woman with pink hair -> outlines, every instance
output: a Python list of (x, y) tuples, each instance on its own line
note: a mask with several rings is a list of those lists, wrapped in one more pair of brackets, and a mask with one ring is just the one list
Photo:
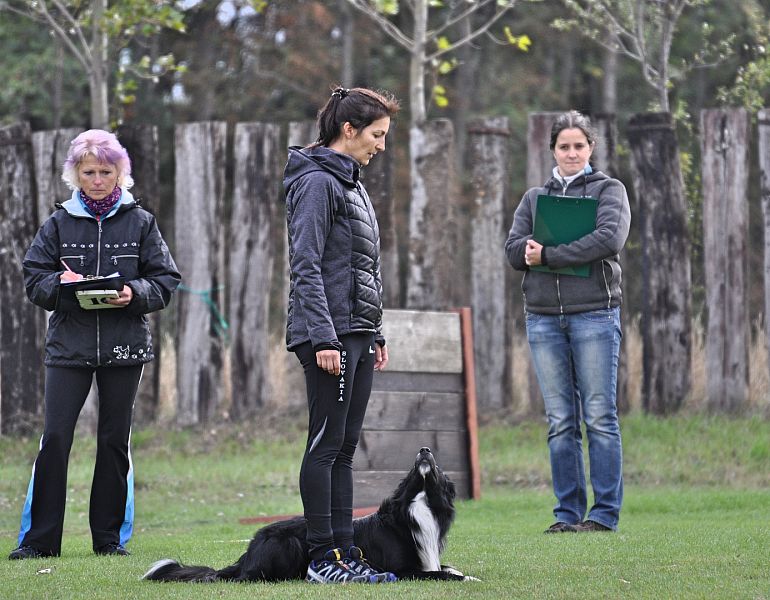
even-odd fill
[[(94, 378), (98, 389), (98, 411), (97, 454), (91, 491), (89, 517), (94, 553), (105, 555), (128, 555), (125, 548), (133, 529), (133, 471), (129, 446), (133, 407), (144, 364), (154, 359), (151, 335), (145, 315), (167, 306), (181, 278), (152, 214), (143, 210), (128, 190), (133, 184), (129, 155), (111, 132), (89, 129), (72, 140), (63, 169), (63, 179), (74, 192), (69, 200), (56, 204), (56, 210), (39, 230), (22, 262), (27, 296), (33, 303), (51, 312), (45, 346), (45, 418), (44, 429), (22, 512), (18, 546), (8, 557), (13, 560), (60, 555), (65, 508), (68, 460), (76, 423)], [(95, 277), (114, 275), (117, 289), (94, 300), (72, 291)]]

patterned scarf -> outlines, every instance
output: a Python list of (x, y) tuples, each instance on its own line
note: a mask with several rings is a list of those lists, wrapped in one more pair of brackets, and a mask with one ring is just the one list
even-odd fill
[(99, 200), (94, 199), (88, 196), (81, 190), (79, 190), (79, 197), (91, 213), (98, 217), (110, 211), (120, 199), (122, 192), (121, 188), (117, 184), (110, 194)]

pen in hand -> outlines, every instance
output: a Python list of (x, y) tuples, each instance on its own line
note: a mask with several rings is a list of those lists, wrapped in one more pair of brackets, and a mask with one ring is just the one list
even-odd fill
[(66, 262), (62, 259), (60, 259), (61, 264), (63, 265), (66, 270), (60, 275), (60, 280), (65, 282), (69, 282), (78, 281), (84, 278), (81, 274), (76, 273), (70, 269)]

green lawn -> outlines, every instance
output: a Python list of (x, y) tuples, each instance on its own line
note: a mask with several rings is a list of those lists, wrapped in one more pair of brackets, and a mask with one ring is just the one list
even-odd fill
[[(551, 522), (552, 505), (543, 424), (495, 425), (480, 430), (483, 488), (482, 500), (459, 502), (457, 518), (444, 559), (482, 582), (400, 582), (392, 585), (355, 588), (356, 598), (435, 598), (442, 594), (455, 598), (770, 598), (770, 423), (756, 419), (650, 418), (637, 415), (623, 419), (627, 495), (618, 534), (541, 534)], [(73, 451), (62, 558), (10, 562), (3, 559), (15, 545), (19, 514), (36, 446), (36, 441), (0, 438), (0, 599), (131, 598), (350, 598), (351, 589), (295, 583), (275, 584), (157, 584), (137, 580), (151, 562), (162, 557), (173, 557), (189, 563), (221, 567), (236, 561), (256, 526), (238, 524), (239, 517), (300, 512), (296, 481), (303, 436), (301, 427), (257, 428), (253, 432), (245, 428), (178, 432), (145, 430), (134, 435), (134, 458), (137, 475), (137, 517), (131, 557), (95, 557), (91, 552), (86, 512), (94, 443), (80, 437)]]

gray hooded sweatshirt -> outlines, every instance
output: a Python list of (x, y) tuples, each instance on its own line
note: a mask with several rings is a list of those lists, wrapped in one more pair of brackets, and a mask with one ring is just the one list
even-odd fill
[[(622, 183), (597, 170), (575, 178), (565, 187), (556, 177), (551, 177), (544, 186), (528, 189), (516, 210), (505, 248), (507, 259), (514, 268), (526, 272), (522, 282), (526, 311), (541, 314), (568, 314), (615, 307), (621, 305), (621, 268), (618, 256), (628, 237), (631, 215), (626, 189)], [(537, 197), (541, 195), (590, 196), (598, 200), (596, 229), (591, 233), (571, 243), (547, 247), (545, 253), (548, 266), (553, 269), (590, 263), (590, 277), (584, 277), (529, 270), (525, 262), (526, 243), (532, 236)]]
[(306, 148), (291, 147), (284, 173), (291, 278), (287, 323), (286, 342), (289, 350), (309, 340), (315, 350), (341, 348), (338, 337), (351, 333), (373, 332), (379, 345), (386, 344), (381, 332), (382, 308), (382, 283), (380, 271), (380, 242), (378, 225), (373, 207), (366, 191), (359, 181), (359, 164), (352, 158), (322, 146)]

